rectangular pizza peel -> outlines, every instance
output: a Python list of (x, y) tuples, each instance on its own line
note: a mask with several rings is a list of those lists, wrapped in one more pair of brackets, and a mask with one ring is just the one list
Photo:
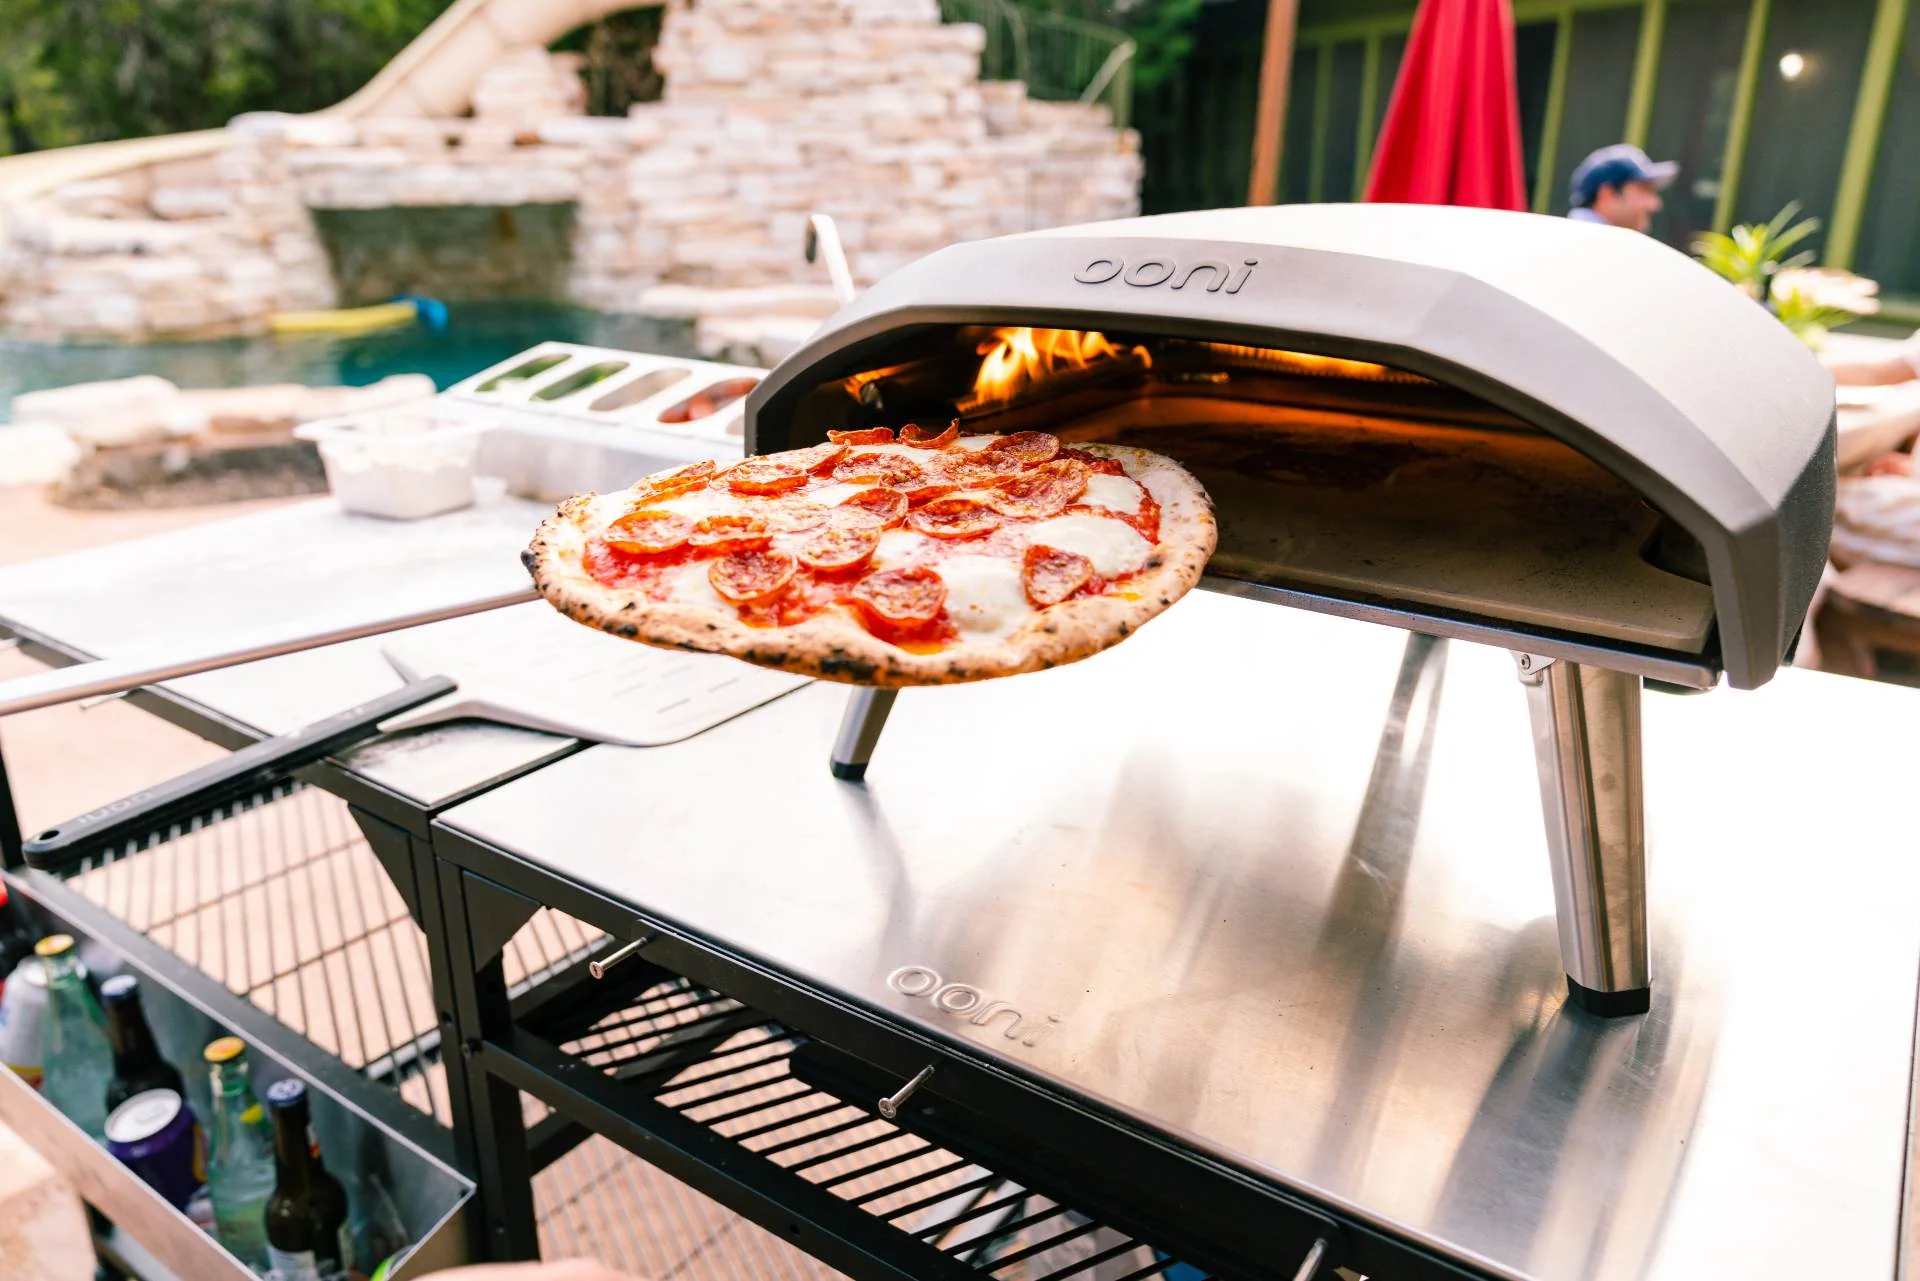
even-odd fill
[(449, 695), (381, 723), (383, 733), (470, 718), (595, 742), (632, 747), (660, 746), (688, 738), (808, 683), (807, 677), (759, 668), (726, 656), (653, 648), (580, 626), (541, 602), (443, 622), (392, 637), (382, 647), (388, 662), (409, 682), (430, 674), (452, 677), (459, 687)]

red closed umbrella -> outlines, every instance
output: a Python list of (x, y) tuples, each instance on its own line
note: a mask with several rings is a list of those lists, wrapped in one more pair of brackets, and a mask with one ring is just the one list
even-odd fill
[(1517, 102), (1513, 22), (1508, 0), (1421, 0), (1374, 154), (1364, 199), (1371, 202), (1443, 204), (1519, 210), (1527, 209)]

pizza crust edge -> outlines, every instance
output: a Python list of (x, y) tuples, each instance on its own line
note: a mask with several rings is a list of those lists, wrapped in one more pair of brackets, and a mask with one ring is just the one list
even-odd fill
[(731, 655), (761, 666), (843, 683), (888, 688), (961, 683), (1042, 670), (1082, 659), (1113, 646), (1174, 603), (1198, 582), (1218, 539), (1210, 501), (1196, 479), (1165, 456), (1126, 446), (1078, 443), (1073, 447), (1121, 462), (1129, 477), (1147, 488), (1161, 507), (1160, 538), (1146, 565), (1129, 582), (1138, 599), (1103, 596), (1078, 598), (1046, 609), (1013, 633), (990, 641), (965, 641), (947, 652), (913, 655), (872, 634), (852, 615), (836, 608), (783, 629), (753, 627), (698, 606), (641, 601), (625, 590), (600, 585), (580, 565), (588, 538), (585, 522), (594, 494), (568, 499), (538, 529), (526, 555), (536, 587), (549, 603), (572, 620), (624, 638), (658, 646)]

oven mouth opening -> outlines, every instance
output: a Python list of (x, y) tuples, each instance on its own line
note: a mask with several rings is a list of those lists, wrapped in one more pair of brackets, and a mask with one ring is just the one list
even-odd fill
[(1209, 576), (1366, 604), (1387, 601), (1433, 617), (1478, 617), (1500, 629), (1585, 638), (1602, 646), (1711, 659), (1714, 613), (1704, 553), (1691, 535), (1632, 486), (1557, 437), (1464, 389), (1393, 366), (1241, 343), (1108, 330), (1103, 332), (966, 325), (910, 331), (870, 356), (861, 371), (824, 379), (797, 397), (786, 431), (757, 429), (759, 450), (811, 444), (831, 429), (917, 424), (936, 430), (957, 419), (963, 433), (1051, 432), (1070, 444), (1132, 445), (1172, 457), (1194, 474), (1212, 498), (1220, 534)]

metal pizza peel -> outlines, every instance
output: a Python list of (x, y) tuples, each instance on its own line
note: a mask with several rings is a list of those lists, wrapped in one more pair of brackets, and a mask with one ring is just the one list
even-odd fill
[(395, 636), (382, 645), (387, 662), (408, 682), (429, 674), (452, 677), (459, 687), (447, 696), (381, 723), (382, 732), (476, 719), (595, 742), (634, 747), (661, 746), (693, 736), (808, 683), (807, 677), (759, 668), (725, 656), (655, 648), (608, 635), (570, 621), (542, 601), (439, 623)]

